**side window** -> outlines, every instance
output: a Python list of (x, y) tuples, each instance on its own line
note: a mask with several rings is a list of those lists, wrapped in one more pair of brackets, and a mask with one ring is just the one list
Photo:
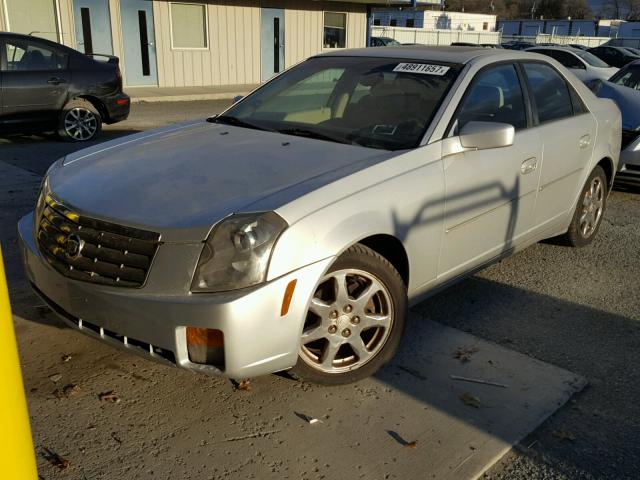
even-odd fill
[(68, 57), (67, 54), (35, 43), (15, 42), (9, 40), (5, 42), (5, 53), (7, 61), (7, 71), (38, 71), (63, 70), (67, 68)]
[(572, 116), (573, 112), (571, 98), (567, 85), (565, 81), (556, 70), (549, 66), (541, 63), (525, 63), (524, 68), (530, 84), (537, 109), (539, 122), (543, 123), (567, 117)]
[(512, 124), (517, 130), (527, 127), (526, 113), (523, 96), (518, 76), (513, 64), (505, 64), (482, 72), (475, 77), (464, 98), (456, 120), (458, 130), (471, 121), (498, 122)]
[(563, 51), (555, 50), (553, 56), (556, 60), (564, 66), (568, 68), (583, 68), (584, 66), (579, 59), (570, 53)]

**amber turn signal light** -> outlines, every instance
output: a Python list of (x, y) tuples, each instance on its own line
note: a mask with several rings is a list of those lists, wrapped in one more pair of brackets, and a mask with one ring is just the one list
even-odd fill
[(297, 282), (296, 278), (295, 280), (290, 281), (285, 290), (281, 310), (281, 316), (285, 316), (288, 313), (294, 292)]

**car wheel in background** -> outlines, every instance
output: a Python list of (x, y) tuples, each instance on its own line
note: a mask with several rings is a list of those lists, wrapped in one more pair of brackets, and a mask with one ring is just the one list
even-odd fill
[(579, 199), (571, 223), (567, 232), (561, 237), (569, 246), (580, 247), (585, 246), (591, 243), (599, 229), (606, 206), (607, 190), (608, 185), (606, 176), (604, 171), (600, 166), (596, 166), (587, 180)]
[(58, 127), (58, 134), (64, 140), (74, 142), (88, 141), (98, 136), (102, 128), (102, 118), (98, 111), (89, 101), (80, 99), (74, 99), (67, 103), (63, 108), (60, 115)]
[(405, 284), (397, 271), (386, 259), (367, 247), (359, 244), (350, 248), (337, 259), (329, 271), (321, 280), (311, 300), (303, 329), (297, 365), (289, 372), (296, 378), (329, 385), (351, 383), (372, 375), (393, 357), (397, 350), (403, 333), (407, 312), (407, 296)]

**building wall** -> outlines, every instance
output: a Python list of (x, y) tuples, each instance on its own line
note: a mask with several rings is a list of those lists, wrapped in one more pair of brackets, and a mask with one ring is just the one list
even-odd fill
[[(208, 23), (208, 45), (206, 49), (173, 49), (171, 42), (170, 17), (170, 2), (166, 0), (153, 0), (153, 6), (156, 56), (158, 73), (158, 85), (162, 87), (213, 86), (261, 83), (261, 8), (285, 8), (285, 67), (289, 67), (313, 55), (323, 51), (324, 11), (347, 13), (346, 48), (364, 47), (366, 40), (366, 6), (361, 4), (307, 0), (185, 0), (185, 2), (206, 4)], [(76, 49), (73, 0), (57, 0), (58, 10), (58, 25), (61, 43)], [(120, 64), (126, 82), (126, 77), (120, 9), (120, 0), (109, 0), (113, 53), (121, 58)], [(0, 29), (4, 28), (5, 13), (2, 0), (0, 0)]]
[(496, 16), (485, 14), (475, 14), (463, 12), (446, 12), (424, 11), (424, 28), (431, 29), (457, 30), (468, 31), (495, 31), (496, 23)]

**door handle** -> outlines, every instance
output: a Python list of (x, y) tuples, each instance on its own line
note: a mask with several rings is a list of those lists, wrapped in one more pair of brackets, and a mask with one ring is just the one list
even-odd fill
[(522, 162), (521, 167), (521, 173), (524, 175), (528, 174), (536, 170), (537, 166), (537, 159), (536, 157), (532, 157)]
[(54, 85), (58, 85), (62, 83), (66, 83), (66, 80), (62, 78), (58, 77), (52, 77), (47, 80), (47, 83), (50, 84)]
[(584, 149), (590, 146), (591, 142), (591, 138), (589, 134), (584, 134), (579, 140), (578, 145), (580, 149)]

